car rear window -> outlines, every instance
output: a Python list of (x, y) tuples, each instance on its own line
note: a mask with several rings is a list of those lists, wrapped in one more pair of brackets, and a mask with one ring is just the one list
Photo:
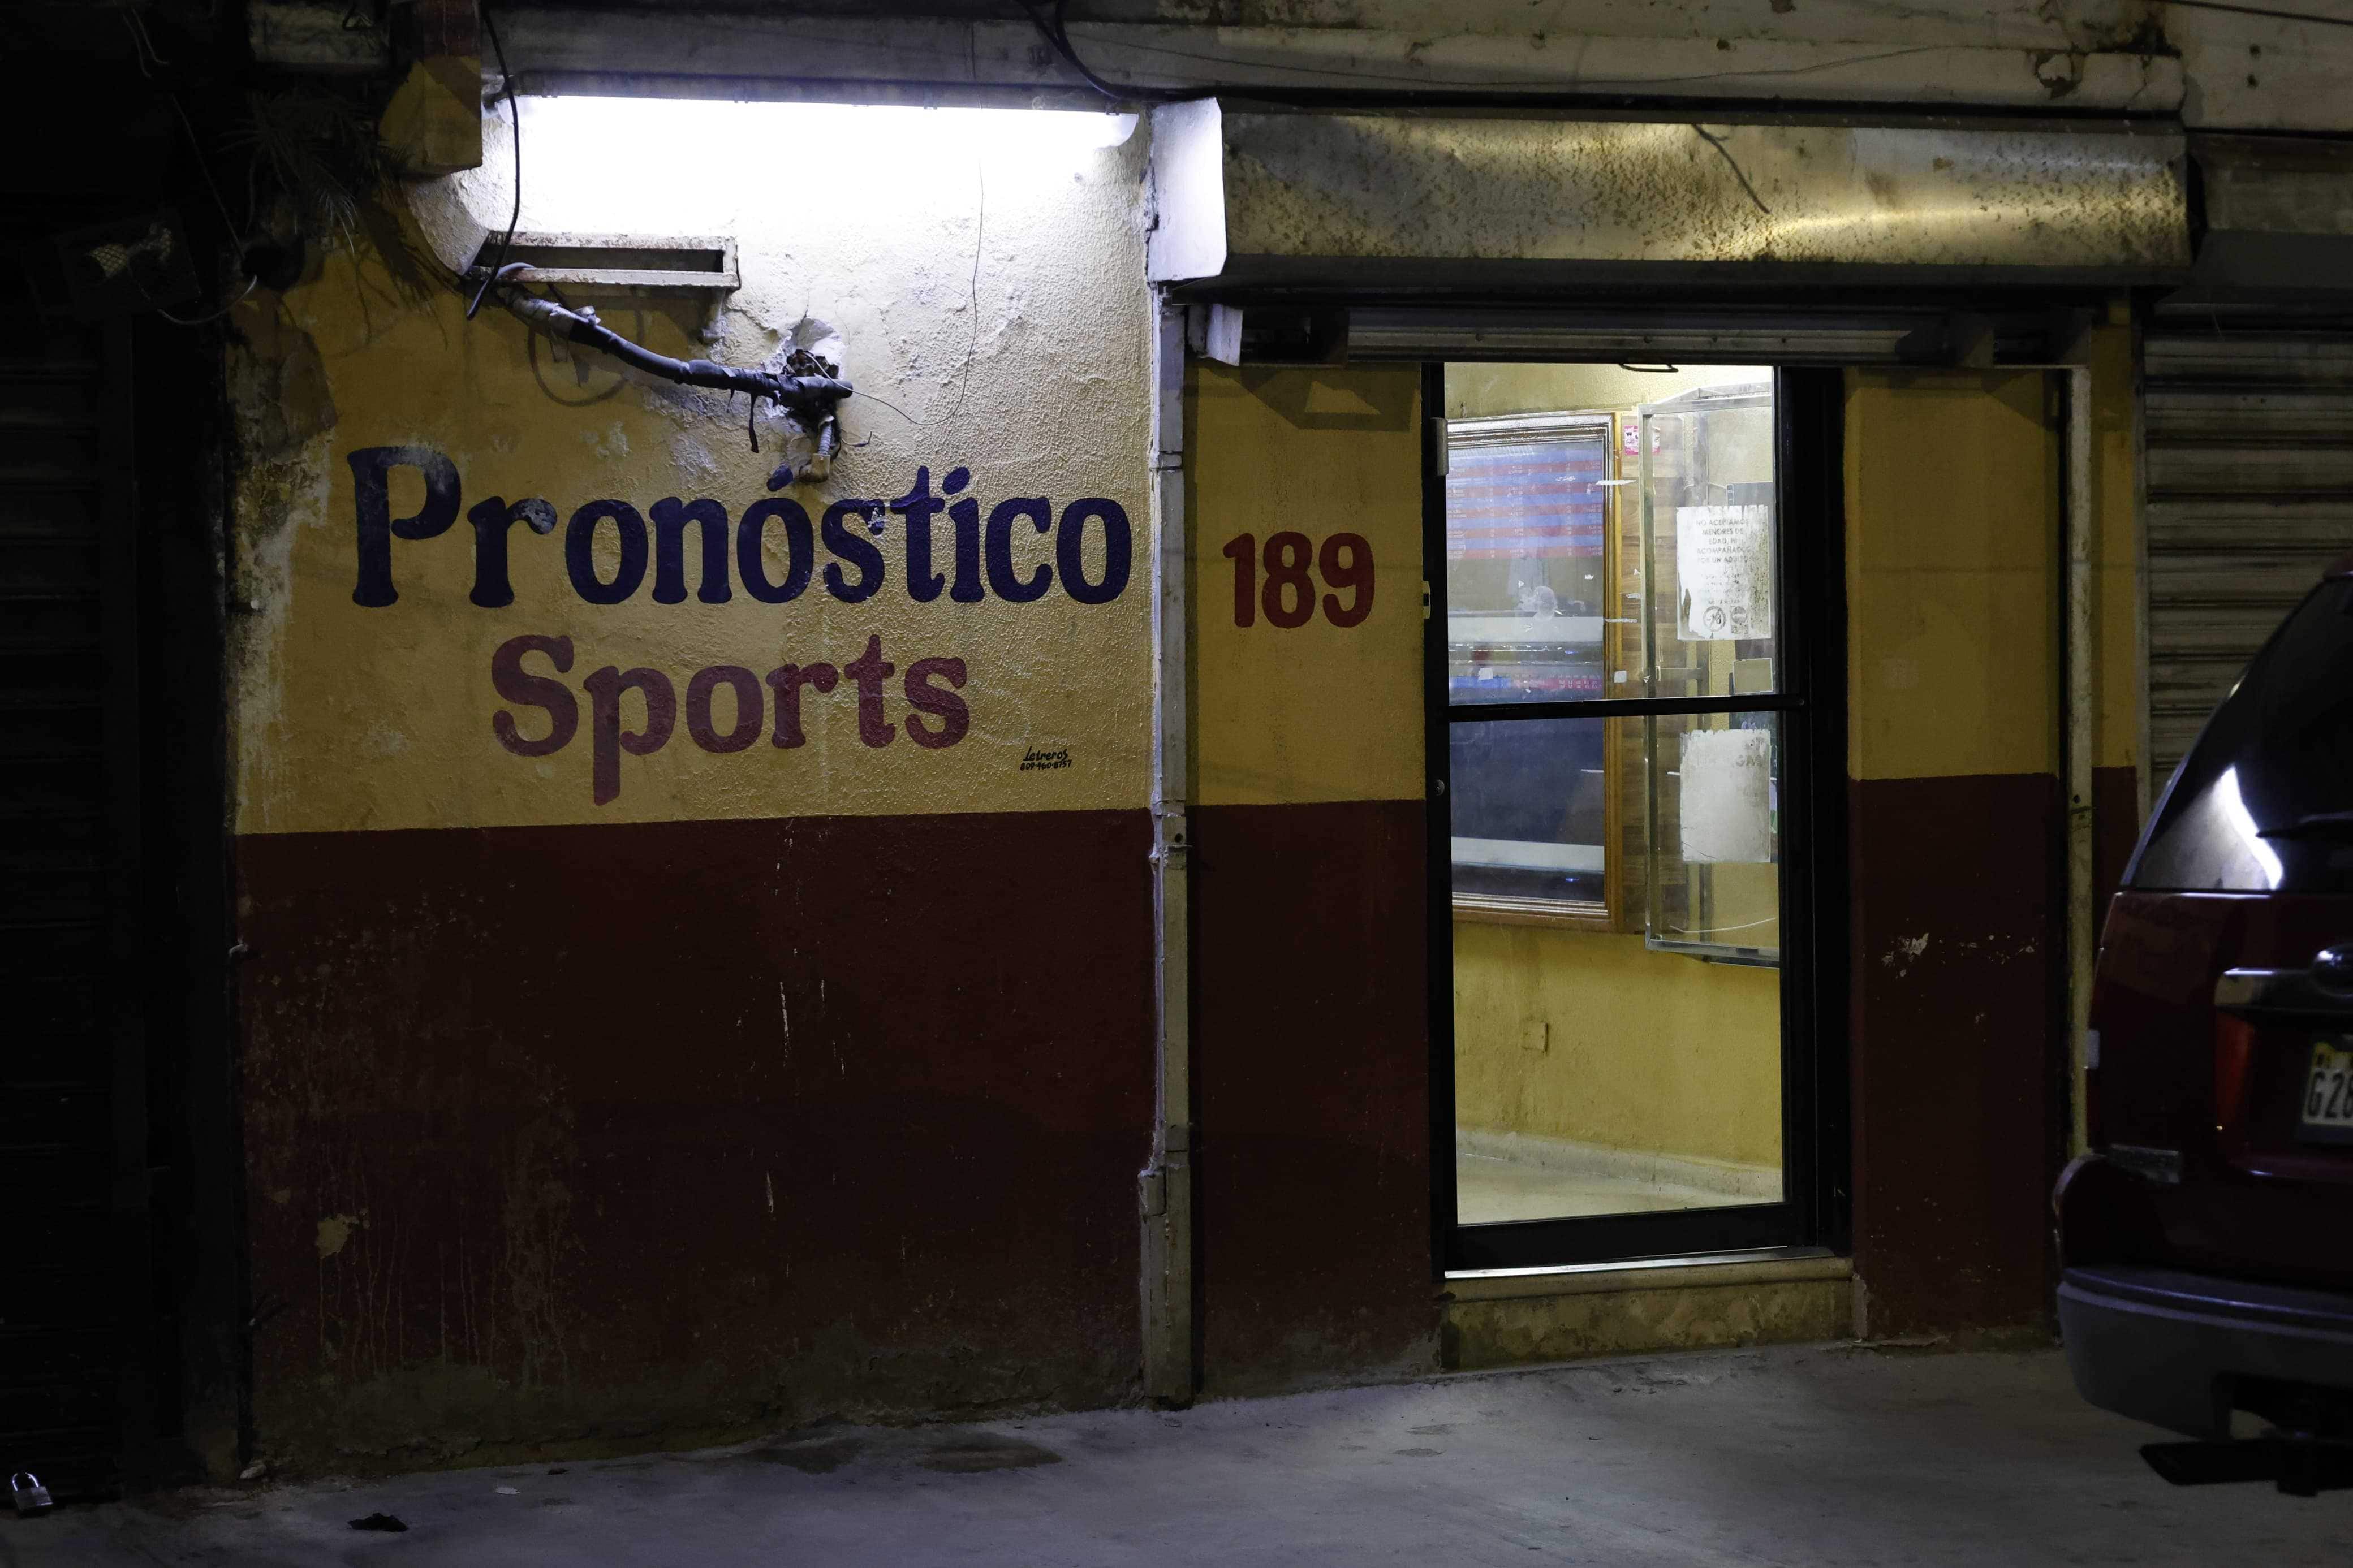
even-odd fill
[(2208, 723), (2169, 785), (2125, 880), (2140, 889), (2353, 892), (2353, 582), (2330, 581), (2317, 588), (2278, 629)]

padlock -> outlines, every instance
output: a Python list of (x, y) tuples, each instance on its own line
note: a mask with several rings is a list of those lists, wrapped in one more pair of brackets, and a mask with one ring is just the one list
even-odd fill
[(51, 1495), (31, 1472), (15, 1472), (11, 1478), (11, 1488), (15, 1508), (19, 1517), (47, 1510), (54, 1505)]

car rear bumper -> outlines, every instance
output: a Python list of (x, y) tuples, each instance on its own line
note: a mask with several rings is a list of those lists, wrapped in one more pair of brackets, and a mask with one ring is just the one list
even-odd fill
[(2057, 1295), (2065, 1353), (2078, 1391), (2095, 1405), (2195, 1436), (2227, 1436), (2233, 1383), (2246, 1377), (2353, 1391), (2353, 1296), (2145, 1267), (2121, 1265), (2067, 1268)]

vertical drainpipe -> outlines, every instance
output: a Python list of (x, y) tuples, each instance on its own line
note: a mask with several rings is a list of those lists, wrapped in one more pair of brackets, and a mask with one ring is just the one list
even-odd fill
[(2095, 523), (2093, 485), (2094, 441), (2093, 372), (2079, 365), (2066, 371), (2065, 423), (2064, 571), (2065, 574), (2064, 673), (2066, 829), (2066, 930), (2071, 1152), (2080, 1153), (2087, 1147), (2086, 1047), (2096, 939), (2094, 879), (2093, 775), (2096, 722), (2093, 543)]
[(1150, 1163), (1141, 1175), (1144, 1379), (1146, 1397), (1165, 1405), (1186, 1405), (1194, 1399), (1193, 1206), (1187, 794), (1188, 752), (1187, 537), (1183, 466), (1186, 314), (1183, 307), (1158, 301), (1152, 346), (1155, 497), (1153, 601), (1155, 727), (1151, 777), (1152, 859), (1155, 923), (1156, 1110)]
[(2150, 657), (2149, 583), (2145, 350), (2140, 325), (2134, 323), (2131, 348), (2131, 494), (2134, 547), (2132, 604), (2134, 639), (2134, 745), (2137, 798), (2136, 830), (2146, 825), (2153, 805), (2151, 692), (2149, 687)]

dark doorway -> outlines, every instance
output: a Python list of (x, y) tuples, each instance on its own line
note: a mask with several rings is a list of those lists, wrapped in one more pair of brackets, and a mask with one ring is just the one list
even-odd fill
[(79, 311), (61, 283), (58, 237), (164, 210), (153, 190), (115, 187), (173, 167), (172, 122), (150, 116), (52, 164), (16, 171), (36, 185), (0, 199), (0, 308), (13, 327), (0, 355), (0, 922), (9, 938), (0, 954), (0, 1190), (7, 1193), (8, 1260), (0, 1283), (0, 1450), (63, 1501), (237, 1464), (244, 1318), (237, 1241), (237, 1173), (226, 1030), (226, 813), (223, 780), (220, 333), (168, 323), (153, 312)]

